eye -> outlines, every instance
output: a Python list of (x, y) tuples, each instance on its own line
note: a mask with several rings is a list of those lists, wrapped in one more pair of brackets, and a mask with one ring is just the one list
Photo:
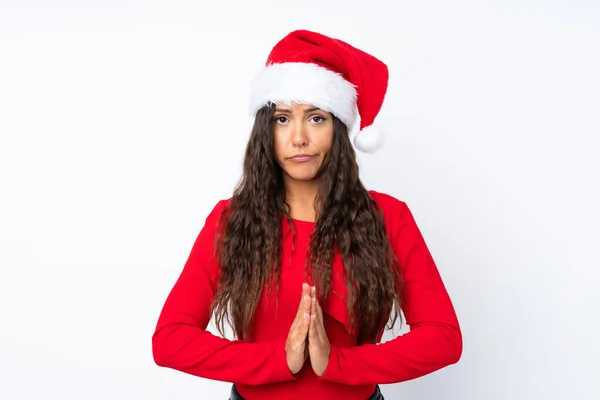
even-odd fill
[(280, 124), (283, 124), (287, 122), (288, 120), (288, 118), (284, 116), (278, 116), (273, 119), (274, 121)]
[(313, 116), (312, 118), (313, 122), (320, 123), (325, 121), (326, 119), (325, 117), (319, 116)]

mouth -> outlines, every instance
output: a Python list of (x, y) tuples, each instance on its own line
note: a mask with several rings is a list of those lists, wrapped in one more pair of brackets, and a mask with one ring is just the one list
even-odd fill
[(299, 154), (288, 158), (289, 161), (301, 163), (302, 162), (306, 162), (311, 160), (316, 157), (316, 155), (306, 154)]

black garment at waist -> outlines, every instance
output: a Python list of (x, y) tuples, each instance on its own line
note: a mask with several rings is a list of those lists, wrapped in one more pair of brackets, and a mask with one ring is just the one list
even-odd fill
[[(367, 399), (365, 400), (385, 400), (382, 394), (378, 385), (377, 385), (375, 390), (373, 394)], [(231, 391), (230, 397), (229, 400), (245, 400), (237, 391), (235, 385), (233, 385)]]

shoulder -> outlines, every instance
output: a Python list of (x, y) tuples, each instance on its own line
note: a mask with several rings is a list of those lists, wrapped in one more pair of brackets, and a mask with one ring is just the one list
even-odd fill
[(399, 235), (399, 232), (409, 226), (416, 224), (416, 222), (410, 209), (406, 202), (392, 195), (385, 193), (372, 190), (368, 190), (369, 194), (379, 208), (383, 216), (385, 226), (392, 239)]
[(386, 217), (387, 220), (389, 216), (390, 217), (398, 217), (402, 214), (404, 210), (408, 208), (407, 205), (404, 201), (386, 193), (373, 190), (369, 190), (368, 193), (378, 206)]
[(423, 241), (421, 233), (413, 214), (406, 202), (388, 194), (370, 190), (369, 193), (380, 209), (383, 215), (384, 223), (393, 247), (398, 254), (409, 251), (409, 245)]
[(205, 225), (206, 227), (215, 228), (219, 221), (223, 213), (227, 208), (231, 201), (231, 197), (226, 199), (221, 199), (216, 202), (212, 207), (212, 208), (206, 217)]
[(229, 205), (232, 199), (232, 197), (224, 199), (222, 199), (218, 200), (214, 206), (212, 212), (210, 213), (216, 213), (221, 214)]

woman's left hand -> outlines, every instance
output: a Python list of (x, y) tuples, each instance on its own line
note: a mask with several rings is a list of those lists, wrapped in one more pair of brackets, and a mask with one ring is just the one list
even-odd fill
[(311, 318), (308, 336), (308, 347), (310, 360), (313, 370), (317, 376), (321, 377), (324, 373), (328, 364), (331, 350), (329, 341), (324, 326), (322, 310), (316, 298), (316, 291), (314, 286), (311, 289), (312, 302), (311, 311)]

